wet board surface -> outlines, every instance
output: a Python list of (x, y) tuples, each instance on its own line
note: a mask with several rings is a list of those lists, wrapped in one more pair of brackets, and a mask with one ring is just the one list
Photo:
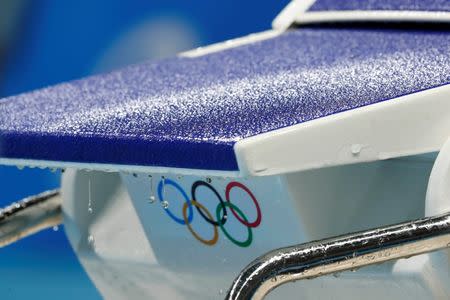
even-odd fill
[(150, 166), (233, 171), (238, 169), (233, 146), (238, 140), (364, 106), (373, 104), (450, 83), (450, 30), (419, 30), (304, 28), (291, 30), (275, 38), (194, 58), (180, 57), (134, 65), (118, 71), (91, 77), (0, 100), (0, 158), (8, 158), (108, 164)]
[(450, 1), (446, 0), (349, 0), (344, 1), (326, 0), (317, 0), (310, 9), (310, 11), (317, 11), (362, 10), (364, 11), (371, 10), (406, 11), (441, 11), (450, 12)]

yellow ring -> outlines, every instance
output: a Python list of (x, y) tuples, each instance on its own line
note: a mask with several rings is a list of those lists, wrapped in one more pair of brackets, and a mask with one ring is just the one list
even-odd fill
[[(206, 245), (212, 246), (216, 244), (219, 236), (217, 227), (213, 225), (214, 231), (214, 235), (212, 239), (210, 240), (206, 240), (200, 237), (192, 228), (190, 222), (188, 222), (187, 213), (187, 209), (189, 204), (186, 201), (183, 206), (183, 218), (186, 224), (186, 225), (191, 233), (197, 240)], [(195, 206), (204, 212), (209, 218), (209, 219), (213, 220), (213, 217), (209, 211), (201, 204), (194, 200), (191, 200), (191, 205)]]

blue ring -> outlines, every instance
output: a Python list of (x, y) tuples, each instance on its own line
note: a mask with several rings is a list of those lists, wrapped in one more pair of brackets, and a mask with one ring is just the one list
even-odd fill
[[(161, 203), (164, 201), (162, 194), (163, 186), (166, 185), (171, 185), (177, 189), (182, 195), (185, 199), (185, 201), (188, 205), (189, 210), (189, 214), (187, 219), (190, 225), (191, 221), (192, 223), (193, 215), (193, 209), (190, 200), (185, 192), (181, 186), (174, 181), (169, 179), (164, 179), (159, 182), (158, 187), (158, 193), (159, 199)], [(186, 225), (186, 222), (181, 218), (176, 217), (168, 208), (164, 209), (169, 216), (176, 222), (182, 225)]]

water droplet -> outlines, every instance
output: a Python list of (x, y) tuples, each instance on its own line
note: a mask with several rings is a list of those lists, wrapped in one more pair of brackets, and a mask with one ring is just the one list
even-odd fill
[(165, 178), (166, 177), (162, 176), (162, 198), (165, 199)]
[(221, 295), (224, 293), (223, 289), (220, 289), (219, 292), (220, 296)]
[(90, 245), (93, 249), (95, 245), (95, 241), (93, 236), (91, 235), (89, 235), (87, 241), (89, 245)]
[(277, 277), (273, 277), (272, 279), (271, 277), (271, 282), (276, 282), (277, 281)]
[(89, 213), (93, 213), (92, 203), (91, 194), (91, 181), (89, 178), (88, 183), (88, 211)]
[(50, 170), (53, 174), (54, 173), (57, 171), (57, 168), (50, 168)]
[(59, 230), (59, 227), (58, 226), (53, 226), (52, 228), (54, 232), (55, 230), (55, 232)]
[(333, 273), (333, 277), (338, 278), (340, 277), (340, 273)]
[(153, 184), (153, 178), (150, 174), (149, 176), (150, 180), (150, 192), (149, 203), (154, 203), (155, 201), (154, 191)]
[(359, 144), (353, 144), (351, 147), (351, 153), (355, 156), (359, 155), (362, 149), (362, 146)]
[(24, 166), (20, 166), (18, 164), (17, 168), (20, 170), (23, 170), (24, 168)]
[(212, 179), (208, 177), (207, 176), (206, 181), (207, 183), (211, 183), (212, 181)]
[(168, 209), (169, 205), (169, 202), (165, 200), (163, 202), (162, 200), (162, 205), (164, 209)]
[(368, 260), (375, 260), (375, 255), (367, 255), (366, 258)]
[(135, 177), (139, 176), (135, 173), (133, 173), (133, 176)]

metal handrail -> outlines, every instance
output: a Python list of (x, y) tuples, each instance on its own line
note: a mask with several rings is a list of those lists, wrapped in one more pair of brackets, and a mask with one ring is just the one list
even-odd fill
[(262, 299), (272, 290), (285, 283), (304, 279), (308, 279), (348, 270), (353, 270), (362, 267), (402, 258), (406, 258), (417, 255), (445, 248), (450, 247), (450, 213), (441, 215), (374, 229), (326, 239), (309, 243), (273, 250), (261, 256), (248, 265), (239, 275), (233, 283), (227, 294), (226, 299), (232, 300), (245, 299)]
[(26, 198), (20, 201), (14, 203), (0, 210), (0, 248), (6, 246), (34, 233), (41, 231), (41, 230), (61, 224), (62, 220), (61, 198), (59, 190), (53, 190)]

